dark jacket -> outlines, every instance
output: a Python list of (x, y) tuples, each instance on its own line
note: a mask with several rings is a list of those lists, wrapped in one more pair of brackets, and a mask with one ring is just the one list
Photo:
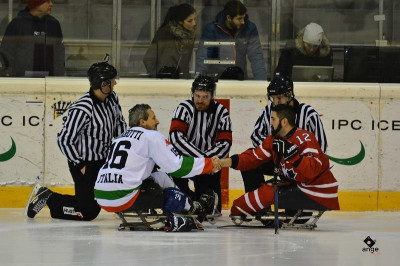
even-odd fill
[(189, 71), (189, 62), (191, 60), (194, 42), (194, 34), (187, 31), (180, 26), (170, 23), (160, 28), (156, 33), (149, 48), (146, 52), (143, 61), (147, 71), (155, 78), (162, 69), (167, 67), (177, 75), (184, 78), (190, 78)]
[(30, 15), (28, 7), (20, 12), (10, 23), (7, 27), (0, 48), (8, 61), (12, 76), (25, 76), (25, 71), (48, 71), (50, 76), (59, 76), (64, 75), (65, 65), (65, 50), (62, 42), (63, 38), (61, 27), (57, 19), (52, 16), (48, 15), (40, 19), (40, 18)]
[(304, 28), (298, 34), (294, 42), (289, 42), (287, 46), (283, 49), (282, 49), (277, 68), (275, 69), (275, 73), (280, 73), (285, 74), (290, 77), (292, 76), (292, 67), (295, 65), (318, 66), (332, 66), (333, 58), (332, 51), (328, 40), (324, 33), (319, 51), (316, 55), (312, 56), (308, 55), (307, 54), (304, 48), (304, 40), (303, 42)]
[(233, 57), (236, 62), (236, 66), (240, 67), (245, 72), (245, 78), (247, 78), (247, 62), (246, 55), (250, 61), (254, 79), (259, 80), (266, 80), (267, 78), (265, 65), (257, 28), (255, 24), (249, 21), (247, 15), (245, 25), (233, 36), (225, 25), (225, 12), (221, 11), (217, 15), (212, 23), (207, 24), (202, 34), (199, 44), (196, 60), (196, 73), (205, 74), (209, 73), (210, 74), (218, 73), (220, 75), (225, 69), (232, 65), (204, 65), (204, 59), (210, 59), (210, 54), (215, 54), (214, 52), (210, 52), (213, 48), (204, 46), (204, 41), (214, 41), (235, 42), (235, 46), (233, 48), (220, 46), (217, 57), (222, 60), (224, 58), (224, 54), (229, 53), (231, 54), (227, 56)]

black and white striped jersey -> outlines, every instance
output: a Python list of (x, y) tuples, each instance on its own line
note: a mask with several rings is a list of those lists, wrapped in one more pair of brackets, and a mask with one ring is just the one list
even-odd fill
[[(297, 128), (306, 130), (312, 132), (315, 136), (320, 145), (323, 152), (326, 153), (328, 145), (322, 122), (320, 119), (319, 115), (315, 109), (309, 105), (304, 103), (300, 103), (295, 99), (293, 99), (294, 103), (294, 108), (296, 111), (296, 124)], [(254, 146), (255, 147), (259, 146), (262, 142), (268, 135), (272, 135), (272, 130), (270, 122), (271, 114), (272, 103), (269, 103), (263, 110), (254, 127), (254, 130), (251, 136), (251, 139)]]
[(97, 161), (106, 158), (109, 148), (114, 137), (116, 137), (126, 130), (126, 124), (122, 114), (117, 95), (114, 91), (103, 103), (95, 97), (92, 90), (89, 91), (69, 108), (68, 115), (61, 131), (58, 135), (57, 143), (62, 153), (66, 156), (68, 160), (72, 162), (76, 165), (81, 164), (86, 161)]
[(232, 123), (227, 109), (221, 104), (212, 100), (207, 111), (197, 111), (192, 100), (186, 100), (178, 105), (173, 114), (169, 135), (170, 141), (177, 150), (183, 155), (193, 157), (209, 157), (216, 156), (220, 158), (225, 158), (229, 153), (232, 143), (232, 130), (231, 125)]

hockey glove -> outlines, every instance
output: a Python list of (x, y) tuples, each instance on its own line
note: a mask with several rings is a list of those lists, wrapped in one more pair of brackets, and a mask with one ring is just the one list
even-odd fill
[(188, 217), (169, 215), (166, 220), (165, 224), (164, 231), (169, 232), (188, 232), (195, 228), (194, 222), (192, 218)]
[(279, 156), (283, 157), (285, 161), (290, 159), (295, 156), (298, 151), (298, 146), (289, 142), (288, 142), (285, 140), (277, 138), (276, 137), (273, 141), (273, 149)]

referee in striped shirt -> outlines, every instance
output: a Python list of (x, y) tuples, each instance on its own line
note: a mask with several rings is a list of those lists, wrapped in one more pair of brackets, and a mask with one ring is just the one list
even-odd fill
[(51, 191), (45, 187), (40, 188), (36, 198), (29, 205), (28, 212), (28, 216), (32, 218), (47, 204), (50, 210), (51, 216), (55, 218), (70, 220), (82, 220), (89, 221), (95, 219), (100, 212), (100, 208), (94, 198), (94, 186), (99, 171), (106, 159), (112, 140), (126, 130), (126, 124), (122, 114), (117, 95), (114, 91), (114, 87), (116, 83), (115, 79), (117, 72), (115, 68), (106, 62), (100, 62), (92, 65), (88, 71), (88, 76), (90, 83), (90, 90), (74, 104), (69, 109), (67, 118), (59, 135), (57, 141), (59, 147), (68, 160), (69, 169), (73, 179), (75, 187), (75, 196), (67, 195), (63, 195)]
[[(312, 132), (318, 141), (323, 152), (326, 153), (327, 149), (327, 141), (322, 122), (316, 110), (308, 104), (300, 103), (295, 99), (293, 82), (288, 76), (278, 73), (277, 72), (273, 79), (270, 83), (267, 89), (267, 97), (272, 102), (266, 105), (256, 123), (251, 138), (254, 147), (258, 147), (268, 135), (272, 135), (272, 130), (270, 122), (272, 105), (287, 104), (294, 108), (296, 112), (296, 127), (302, 129)], [(241, 171), (246, 193), (259, 188), (260, 184), (264, 182), (264, 174), (269, 175), (273, 175), (274, 162), (269, 162), (258, 168), (248, 171)]]
[[(169, 138), (172, 144), (181, 155), (192, 157), (211, 157), (216, 156), (221, 159), (226, 157), (230, 150), (232, 143), (232, 135), (231, 120), (227, 109), (221, 104), (214, 100), (216, 85), (214, 78), (201, 75), (194, 80), (191, 87), (192, 98), (180, 103), (174, 112), (170, 128)], [(219, 199), (218, 206), (218, 210), (221, 211), (221, 187), (220, 183), (221, 171), (213, 175), (201, 175), (191, 178), (194, 184), (195, 192), (191, 191), (188, 184), (188, 179), (174, 179), (175, 184), (193, 200), (198, 200), (200, 195), (211, 189), (218, 194)]]

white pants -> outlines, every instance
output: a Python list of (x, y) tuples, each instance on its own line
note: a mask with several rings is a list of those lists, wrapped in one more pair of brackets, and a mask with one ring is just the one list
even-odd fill
[(157, 171), (158, 172), (154, 172), (149, 176), (152, 177), (155, 182), (163, 189), (170, 187), (175, 187), (175, 185), (171, 178), (166, 174), (166, 173)]

